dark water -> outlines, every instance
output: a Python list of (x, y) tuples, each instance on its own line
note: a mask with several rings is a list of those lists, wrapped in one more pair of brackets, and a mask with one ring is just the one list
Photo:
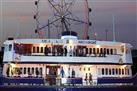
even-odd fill
[(46, 87), (0, 87), (0, 91), (137, 91), (137, 86), (132, 86), (126, 87), (122, 86), (124, 87), (94, 87), (88, 88), (90, 87), (86, 88), (87, 87), (79, 88), (71, 88), (73, 87), (69, 88), (57, 87), (48, 87), (50, 88)]

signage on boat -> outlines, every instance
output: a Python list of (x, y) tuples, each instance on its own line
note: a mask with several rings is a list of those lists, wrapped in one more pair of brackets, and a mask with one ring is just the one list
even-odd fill
[[(42, 40), (42, 43), (47, 43), (60, 44), (69, 43), (67, 41), (69, 40)], [(78, 40), (78, 42), (76, 43), (81, 44), (96, 44), (96, 41), (92, 40)]]
[(81, 44), (96, 44), (96, 41), (90, 40), (79, 40), (78, 43)]
[(52, 43), (63, 44), (64, 43), (63, 40), (42, 40), (42, 43)]

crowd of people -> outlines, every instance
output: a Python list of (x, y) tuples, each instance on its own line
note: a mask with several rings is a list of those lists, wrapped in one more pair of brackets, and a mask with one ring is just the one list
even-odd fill
[(15, 53), (17, 53), (21, 55), (26, 55), (37, 54), (37, 55), (41, 53), (43, 53), (43, 55), (48, 56), (77, 56), (81, 57), (94, 56), (105, 57), (107, 55), (115, 55), (117, 54), (117, 50), (113, 48), (114, 49), (110, 48), (99, 48), (93, 47), (89, 48), (86, 46), (72, 46), (74, 47), (70, 46), (56, 45), (49, 46), (47, 45), (43, 47), (34, 46), (30, 45), (15, 45), (14, 47)]
[(80, 57), (94, 56), (105, 57), (107, 55), (112, 55), (117, 53), (115, 52), (114, 54), (115, 49), (111, 49), (101, 48), (88, 48), (85, 46), (81, 46), (73, 47), (73, 49), (70, 45), (70, 48), (65, 47), (61, 46), (53, 46), (52, 48), (47, 46), (46, 45), (44, 52), (44, 53), (47, 57), (49, 54), (53, 56), (68, 56), (66, 55), (73, 56), (82, 56)]

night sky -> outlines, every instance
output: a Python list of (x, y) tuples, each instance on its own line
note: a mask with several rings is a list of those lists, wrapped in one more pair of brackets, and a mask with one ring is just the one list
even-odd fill
[[(94, 39), (96, 38), (92, 35), (96, 32), (98, 36), (97, 37), (98, 40), (106, 40), (105, 30), (107, 29), (108, 31), (108, 39), (109, 41), (113, 40), (112, 33), (112, 15), (115, 15), (115, 26), (116, 36), (116, 40), (122, 42), (130, 43), (134, 46), (132, 47), (137, 49), (137, 0), (88, 0), (89, 4), (89, 7), (92, 8), (92, 12), (90, 14), (90, 20), (92, 23), (92, 27), (90, 27), (89, 32), (90, 39)], [(37, 37), (34, 31), (35, 29), (35, 21), (33, 18), (34, 13), (35, 15), (36, 8), (34, 4), (34, 0), (0, 0), (0, 45), (1, 47), (3, 42), (9, 35), (9, 37), (22, 38), (35, 38)], [(40, 6), (41, 16), (40, 21), (42, 24), (46, 24), (47, 20), (47, 19), (51, 18), (51, 14), (52, 14), (51, 10), (48, 5), (46, 0), (41, 0)], [(77, 4), (73, 7), (75, 12), (74, 16), (75, 15), (83, 19), (84, 12), (83, 8), (84, 8), (83, 0), (76, 0)], [(82, 28), (78, 27), (76, 27), (71, 29), (77, 30), (78, 33), (80, 38), (82, 38), (83, 30), (79, 30)], [(51, 31), (51, 34), (52, 38), (57, 38), (57, 36), (56, 31)], [(47, 39), (47, 33), (45, 36), (46, 36)]]

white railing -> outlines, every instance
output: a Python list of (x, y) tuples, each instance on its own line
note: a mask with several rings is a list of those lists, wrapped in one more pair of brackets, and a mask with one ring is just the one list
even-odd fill
[(81, 62), (88, 63), (92, 63), (90, 62), (95, 63), (101, 63), (99, 62), (104, 63), (118, 63), (120, 58), (121, 58), (121, 56), (115, 55), (110, 55), (112, 56), (102, 57), (72, 57), (66, 56), (68, 57), (64, 56), (21, 56), (21, 62), (64, 62), (62, 63), (67, 62), (73, 62), (71, 63), (76, 62), (83, 63)]

